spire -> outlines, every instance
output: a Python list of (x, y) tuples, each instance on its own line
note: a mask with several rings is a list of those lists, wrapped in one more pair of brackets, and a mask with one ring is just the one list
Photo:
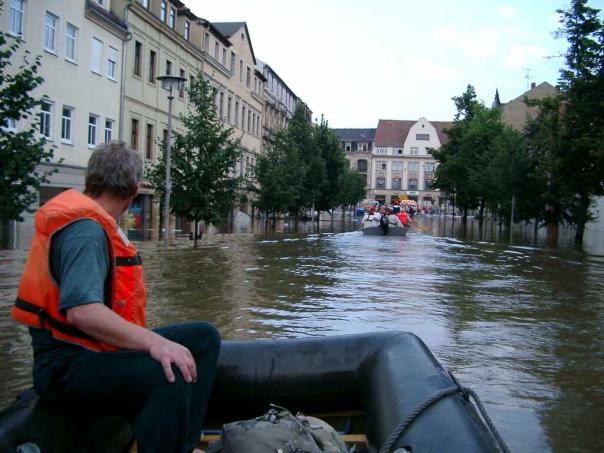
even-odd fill
[(498, 89), (496, 89), (496, 91), (494, 99), (492, 106), (493, 108), (497, 108), (501, 106), (501, 104), (499, 96)]

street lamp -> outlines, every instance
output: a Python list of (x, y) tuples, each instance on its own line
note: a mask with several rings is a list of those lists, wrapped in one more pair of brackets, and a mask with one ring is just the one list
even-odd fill
[(167, 246), (168, 241), (170, 204), (171, 186), (171, 158), (172, 124), (172, 102), (174, 98), (173, 94), (173, 90), (181, 90), (186, 79), (186, 78), (177, 76), (166, 75), (162, 76), (159, 76), (155, 79), (160, 80), (162, 88), (169, 91), (168, 98), (169, 103), (168, 108), (168, 130), (165, 148), (165, 166), (166, 170), (165, 181), (164, 223), (164, 246)]

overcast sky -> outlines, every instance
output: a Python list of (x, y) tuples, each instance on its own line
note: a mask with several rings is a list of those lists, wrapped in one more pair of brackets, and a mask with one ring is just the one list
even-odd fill
[[(453, 96), (461, 94), (469, 83), (474, 86), (480, 99), (491, 106), (496, 87), (503, 103), (526, 91), (526, 69), (529, 68), (530, 81), (556, 83), (562, 58), (544, 58), (558, 55), (566, 50), (566, 42), (552, 35), (559, 25), (555, 9), (568, 7), (569, 0), (298, 0), (230, 0), (211, 2), (196, 0), (184, 0), (194, 13), (213, 22), (246, 21), (256, 57), (269, 64), (298, 96), (306, 102), (317, 117), (324, 114), (333, 128), (376, 127), (379, 119), (415, 120), (423, 116), (431, 120), (451, 120), (454, 114)], [(604, 9), (604, 0), (592, 0), (589, 5)]]

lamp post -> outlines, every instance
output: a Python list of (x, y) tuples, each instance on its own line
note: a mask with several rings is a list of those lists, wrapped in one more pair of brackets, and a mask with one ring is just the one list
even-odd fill
[(168, 130), (165, 148), (165, 168), (166, 168), (165, 183), (164, 220), (163, 218), (164, 228), (164, 247), (167, 247), (169, 231), (170, 195), (171, 197), (171, 153), (172, 131), (172, 102), (174, 98), (173, 93), (174, 89), (180, 90), (186, 80), (185, 78), (177, 76), (165, 75), (163, 76), (159, 76), (155, 79), (160, 80), (162, 88), (168, 90)]

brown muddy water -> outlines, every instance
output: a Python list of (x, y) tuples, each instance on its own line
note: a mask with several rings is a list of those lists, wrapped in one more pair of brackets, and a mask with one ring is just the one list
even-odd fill
[[(441, 219), (420, 219), (422, 228), (413, 229), (406, 238), (364, 237), (359, 231), (331, 232), (329, 222), (318, 232), (288, 232), (276, 234), (240, 234), (207, 236), (195, 251), (189, 241), (181, 241), (164, 252), (158, 243), (141, 243), (149, 291), (149, 324), (153, 326), (192, 319), (213, 321), (225, 339), (288, 338), (392, 330), (411, 331), (422, 338), (445, 367), (450, 368), (463, 384), (477, 391), (511, 449), (518, 452), (604, 452), (604, 250), (591, 248), (577, 249), (564, 239), (559, 247), (546, 246), (539, 237), (535, 242), (530, 231), (516, 230), (512, 236), (491, 224), (480, 234), (475, 226), (463, 233), (458, 222), (445, 225)], [(25, 251), (0, 251), (0, 370), (2, 378), (0, 401), (3, 406), (30, 383), (31, 356), (28, 333), (10, 320), (9, 313), (25, 258)]]

